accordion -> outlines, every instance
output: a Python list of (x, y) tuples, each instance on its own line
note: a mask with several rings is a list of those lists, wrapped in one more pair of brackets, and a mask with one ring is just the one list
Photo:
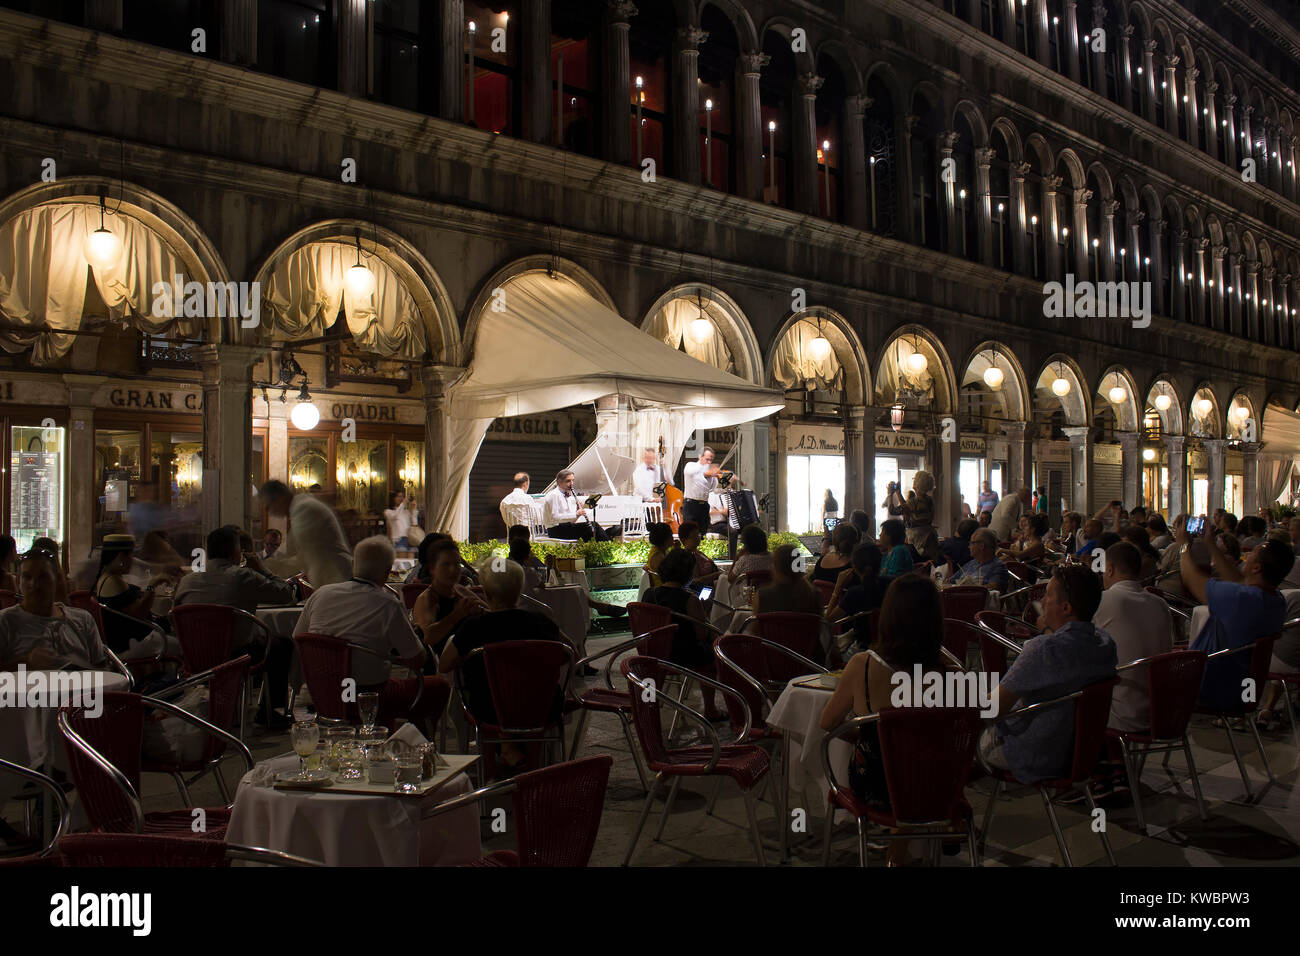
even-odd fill
[(729, 492), (723, 493), (728, 503), (728, 522), (731, 530), (737, 532), (749, 524), (755, 524), (759, 522), (759, 512), (754, 491), (746, 489), (735, 492)]

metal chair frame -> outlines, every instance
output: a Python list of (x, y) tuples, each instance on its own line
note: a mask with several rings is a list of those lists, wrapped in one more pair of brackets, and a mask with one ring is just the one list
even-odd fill
[[(1259, 699), (1258, 694), (1262, 693), (1263, 687), (1256, 688), (1257, 696), (1253, 706), (1247, 709), (1240, 717), (1247, 725), (1253, 736), (1270, 785), (1276, 782), (1253, 716), (1258, 711)], [(1255, 800), (1250, 784), (1242, 756), (1237, 747), (1233, 733), (1232, 722), (1238, 717), (1224, 717), (1224, 730), (1240, 774), (1246, 793), (1248, 802)], [(1267, 640), (1271, 643), (1276, 640), (1276, 635), (1271, 635), (1238, 647), (1221, 650), (1207, 655), (1207, 670), (1210, 661), (1249, 651), (1253, 654), (1259, 640)], [(1169, 753), (1162, 759), (1162, 766), (1168, 767)]]
[[(52, 838), (43, 842), (42, 848), (37, 855), (38, 859), (48, 857), (54, 852), (59, 838), (70, 828), (70, 806), (62, 787), (50, 777), (40, 772), (0, 757), (0, 772), (8, 772), (18, 776), (46, 791), (53, 797), (53, 801), (58, 811), (58, 816)], [(25, 800), (25, 815), (30, 813), (30, 805)], [(29, 817), (25, 822), (30, 836), (31, 822)]]

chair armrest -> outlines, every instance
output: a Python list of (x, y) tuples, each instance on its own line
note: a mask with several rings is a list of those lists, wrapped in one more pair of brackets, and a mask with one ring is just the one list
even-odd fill
[(102, 643), (103, 649), (110, 662), (118, 672), (126, 676), (128, 683), (128, 691), (134, 691), (135, 685), (135, 680), (134, 676), (130, 670), (111, 648), (106, 643)]
[(70, 827), (70, 806), (63, 789), (50, 777), (22, 765), (0, 758), (0, 772), (7, 771), (38, 785), (52, 794), (58, 809), (58, 818), (52, 840), (39, 853), (39, 857), (45, 857), (54, 852), (60, 837)]
[[(703, 686), (709, 686), (725, 696), (730, 696), (739, 702), (745, 715), (743, 730), (737, 738), (736, 743), (744, 743), (748, 740), (752, 724), (752, 713), (748, 704), (743, 695), (737, 690), (698, 672), (667, 661), (659, 662), (669, 669), (677, 672), (697, 682)], [(703, 715), (697, 715), (701, 721), (712, 726), (708, 721), (704, 721)], [(661, 691), (656, 690), (656, 694), (661, 694)], [(680, 703), (668, 698), (674, 703)]]
[[(653, 692), (656, 701), (663, 700), (676, 710), (684, 714), (704, 728), (710, 739), (712, 754), (704, 772), (707, 776), (714, 769), (721, 756), (721, 743), (717, 731), (710, 722), (699, 713), (656, 687)], [(693, 674), (693, 672), (664, 661), (657, 661), (667, 668), (683, 674)], [(629, 672), (628, 680), (643, 690), (647, 689), (644, 682)], [(748, 719), (748, 707), (741, 698)], [(747, 735), (749, 729), (748, 720), (744, 731)], [(707, 680), (700, 675), (703, 680)]]
[(1084, 691), (1080, 690), (1070, 694), (1047, 701), (1040, 702), (993, 717), (987, 719), (993, 722), (1029, 714), (1034, 714), (1046, 708), (1059, 705), (1081, 697)]
[[(1140, 658), (1117, 667), (1117, 672), (1131, 669), (1148, 664), (1158, 655), (1154, 655), (1148, 657)], [(1179, 650), (1176, 646), (1173, 650)]]
[(511, 779), (492, 783), (471, 792), (421, 810), (420, 819), (425, 820), (475, 804), (479, 802), (488, 796), (513, 792), (517, 789), (517, 784)]
[(614, 662), (620, 654), (637, 647), (643, 638), (634, 637), (601, 652), (582, 659), (574, 665), (574, 670), (577, 671), (593, 662), (602, 658), (608, 658), (603, 669), (603, 675), (607, 689), (614, 690), (611, 675), (611, 669)]
[(125, 797), (132, 810), (134, 832), (138, 834), (143, 832), (144, 813), (139, 796), (127, 777), (74, 730), (70, 726), (67, 719), (67, 708), (61, 708), (57, 717), (57, 726), (65, 738), (109, 776)]
[(303, 867), (322, 867), (326, 865), (322, 862), (276, 850), (237, 844), (226, 844), (226, 860), (256, 862), (274, 866)]
[[(837, 780), (829, 755), (831, 745), (834, 741), (843, 737), (852, 730), (859, 730), (863, 727), (880, 719), (879, 713), (872, 713), (867, 715), (851, 718), (829, 731), (823, 738), (821, 742), (821, 759), (824, 772), (830, 788), (835, 792), (844, 792), (848, 789)], [(834, 812), (833, 807), (830, 812)]]
[(270, 629), (268, 625), (255, 615), (240, 608), (231, 608), (237, 617), (249, 623), (262, 632), (268, 642), (276, 636)]
[[(153, 694), (143, 695), (146, 700), (166, 700), (171, 696), (188, 687), (206, 683), (211, 680), (217, 668), (212, 668), (170, 685)], [(225, 663), (228, 664), (245, 658), (251, 665), (251, 658), (246, 654)]]
[(159, 708), (172, 715), (205, 731), (210, 735), (215, 736), (234, 746), (243, 758), (246, 765), (246, 771), (254, 768), (254, 761), (250, 750), (241, 740), (220, 728), (172, 703), (155, 698), (146, 697), (142, 699), (146, 705)]

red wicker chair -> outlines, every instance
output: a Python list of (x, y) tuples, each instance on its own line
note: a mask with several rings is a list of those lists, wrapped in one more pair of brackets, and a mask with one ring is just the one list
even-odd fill
[[(755, 790), (767, 775), (771, 763), (763, 748), (748, 743), (749, 718), (744, 721), (745, 730), (734, 744), (722, 744), (714, 727), (699, 714), (663, 691), (665, 680), (674, 672), (700, 684), (711, 686), (727, 695), (739, 696), (734, 690), (706, 676), (658, 659), (637, 656), (621, 662), (621, 670), (630, 683), (629, 698), (633, 706), (633, 720), (648, 766), (656, 774), (622, 864), (629, 865), (661, 782), (666, 777), (673, 778), (655, 839), (660, 839), (683, 777), (728, 776), (736, 783), (744, 796), (752, 840), (759, 865), (765, 865), (755, 806)], [(671, 748), (666, 745), (660, 705), (665, 702), (676, 712), (684, 713), (703, 728), (712, 744), (704, 746)], [(747, 713), (748, 708), (741, 697), (741, 705)]]
[(829, 606), (835, 587), (834, 583), (823, 580), (817, 580), (812, 582), (818, 594), (822, 604), (823, 609)]
[(98, 832), (154, 833), (205, 839), (221, 840), (229, 820), (229, 807), (206, 808), (206, 833), (194, 834), (191, 829), (194, 816), (191, 810), (144, 813), (140, 795), (141, 752), (145, 707), (158, 708), (223, 739), (226, 745), (235, 748), (250, 770), (254, 763), (249, 749), (232, 735), (168, 702), (121, 692), (107, 692), (102, 695), (103, 713), (91, 719), (82, 707), (63, 707), (56, 720), (65, 742), (70, 771), (93, 829)]
[[(1090, 785), (1105, 737), (1114, 687), (1119, 683), (1119, 677), (1114, 677), (1091, 684), (1072, 694), (1015, 710), (1014, 714), (1031, 716), (1049, 707), (1060, 707), (1073, 700), (1073, 747), (1070, 767), (1065, 777), (1033, 781), (1042, 799), (1065, 866), (1071, 867), (1072, 863), (1055, 812), (1051, 790), (1070, 792), (1081, 789), (1090, 810), (1096, 808)], [(993, 768), (991, 772), (996, 784), (987, 806), (982, 827), (981, 846), (986, 842), (997, 798), (1006, 784), (1021, 784), (1008, 770)], [(1117, 865), (1105, 829), (1098, 832), (1110, 865)]]
[[(794, 612), (766, 612), (756, 614), (745, 623), (744, 633), (751, 633), (787, 648), (803, 659), (811, 661), (825, 660), (825, 653), (821, 640), (825, 621), (818, 615)], [(788, 658), (772, 660), (772, 678), (783, 682), (809, 673), (805, 665)]]
[[(824, 833), (822, 866), (828, 865), (835, 809), (844, 809), (855, 817), (858, 829), (860, 866), (867, 866), (867, 846), (872, 824), (895, 832), (875, 833), (874, 839), (894, 840), (903, 839), (941, 840), (953, 836), (966, 836), (971, 867), (979, 865), (972, 811), (964, 796), (964, 788), (973, 760), (981, 725), (978, 708), (893, 708), (847, 721), (828, 733), (822, 742), (822, 761), (829, 785)], [(849, 788), (837, 781), (830, 757), (830, 746), (836, 739), (877, 720), (887, 788), (890, 799), (889, 805), (865, 803)]]
[(1205, 652), (1180, 650), (1169, 652), (1130, 662), (1119, 668), (1120, 672), (1144, 668), (1150, 703), (1150, 725), (1146, 732), (1133, 732), (1107, 728), (1107, 736), (1120, 742), (1139, 827), (1146, 830), (1140, 792), (1140, 775), (1147, 755), (1182, 750), (1185, 754), (1201, 820), (1206, 820), (1207, 816), (1188, 735), (1188, 727), (1197, 702), (1206, 664)]
[(58, 844), (58, 855), (63, 866), (76, 867), (227, 867), (232, 861), (240, 860), (283, 866), (323, 866), (319, 862), (272, 850), (229, 844), (219, 840), (197, 840), (180, 837), (148, 834), (93, 833), (65, 836)]
[(976, 615), (987, 607), (989, 592), (987, 588), (976, 586), (955, 586), (941, 590), (941, 600), (944, 611), (944, 617), (974, 624)]
[(401, 585), (401, 595), (405, 609), (409, 612), (413, 610), (416, 602), (418, 598), (424, 591), (428, 589), (429, 585), (417, 582), (408, 582)]
[(612, 759), (609, 755), (597, 755), (527, 772), (435, 806), (424, 817), (431, 817), (476, 803), (488, 796), (510, 793), (512, 797), (513, 826), (518, 849), (496, 851), (468, 866), (503, 867), (584, 867), (588, 865), (599, 829)]

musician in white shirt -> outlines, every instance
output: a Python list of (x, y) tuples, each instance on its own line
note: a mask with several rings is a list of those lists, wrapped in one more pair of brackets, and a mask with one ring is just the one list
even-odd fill
[(661, 497), (654, 492), (655, 486), (664, 481), (654, 449), (646, 448), (643, 453), (643, 465), (637, 468), (633, 477), (633, 483), (634, 493), (644, 501), (660, 501)]
[[(715, 490), (708, 495), (710, 521), (709, 532), (724, 535), (730, 534), (729, 521), (730, 505), (725, 492), (721, 490)], [(732, 478), (731, 491), (738, 487), (738, 479)]]
[(530, 475), (520, 471), (513, 476), (514, 490), (500, 501), (499, 511), (507, 529), (516, 525), (531, 527), (532, 498), (528, 493), (530, 485)]
[(593, 521), (590, 514), (573, 491), (574, 473), (566, 469), (557, 474), (555, 488), (544, 497), (544, 522), (549, 537), (570, 540), (590, 540), (594, 537), (598, 541), (610, 540), (610, 535)]
[(683, 520), (696, 522), (702, 528), (709, 527), (711, 523), (709, 509), (709, 495), (717, 489), (721, 468), (713, 464), (715, 451), (707, 446), (702, 449), (698, 461), (686, 464), (684, 470), (684, 497), (682, 503), (682, 516)]

